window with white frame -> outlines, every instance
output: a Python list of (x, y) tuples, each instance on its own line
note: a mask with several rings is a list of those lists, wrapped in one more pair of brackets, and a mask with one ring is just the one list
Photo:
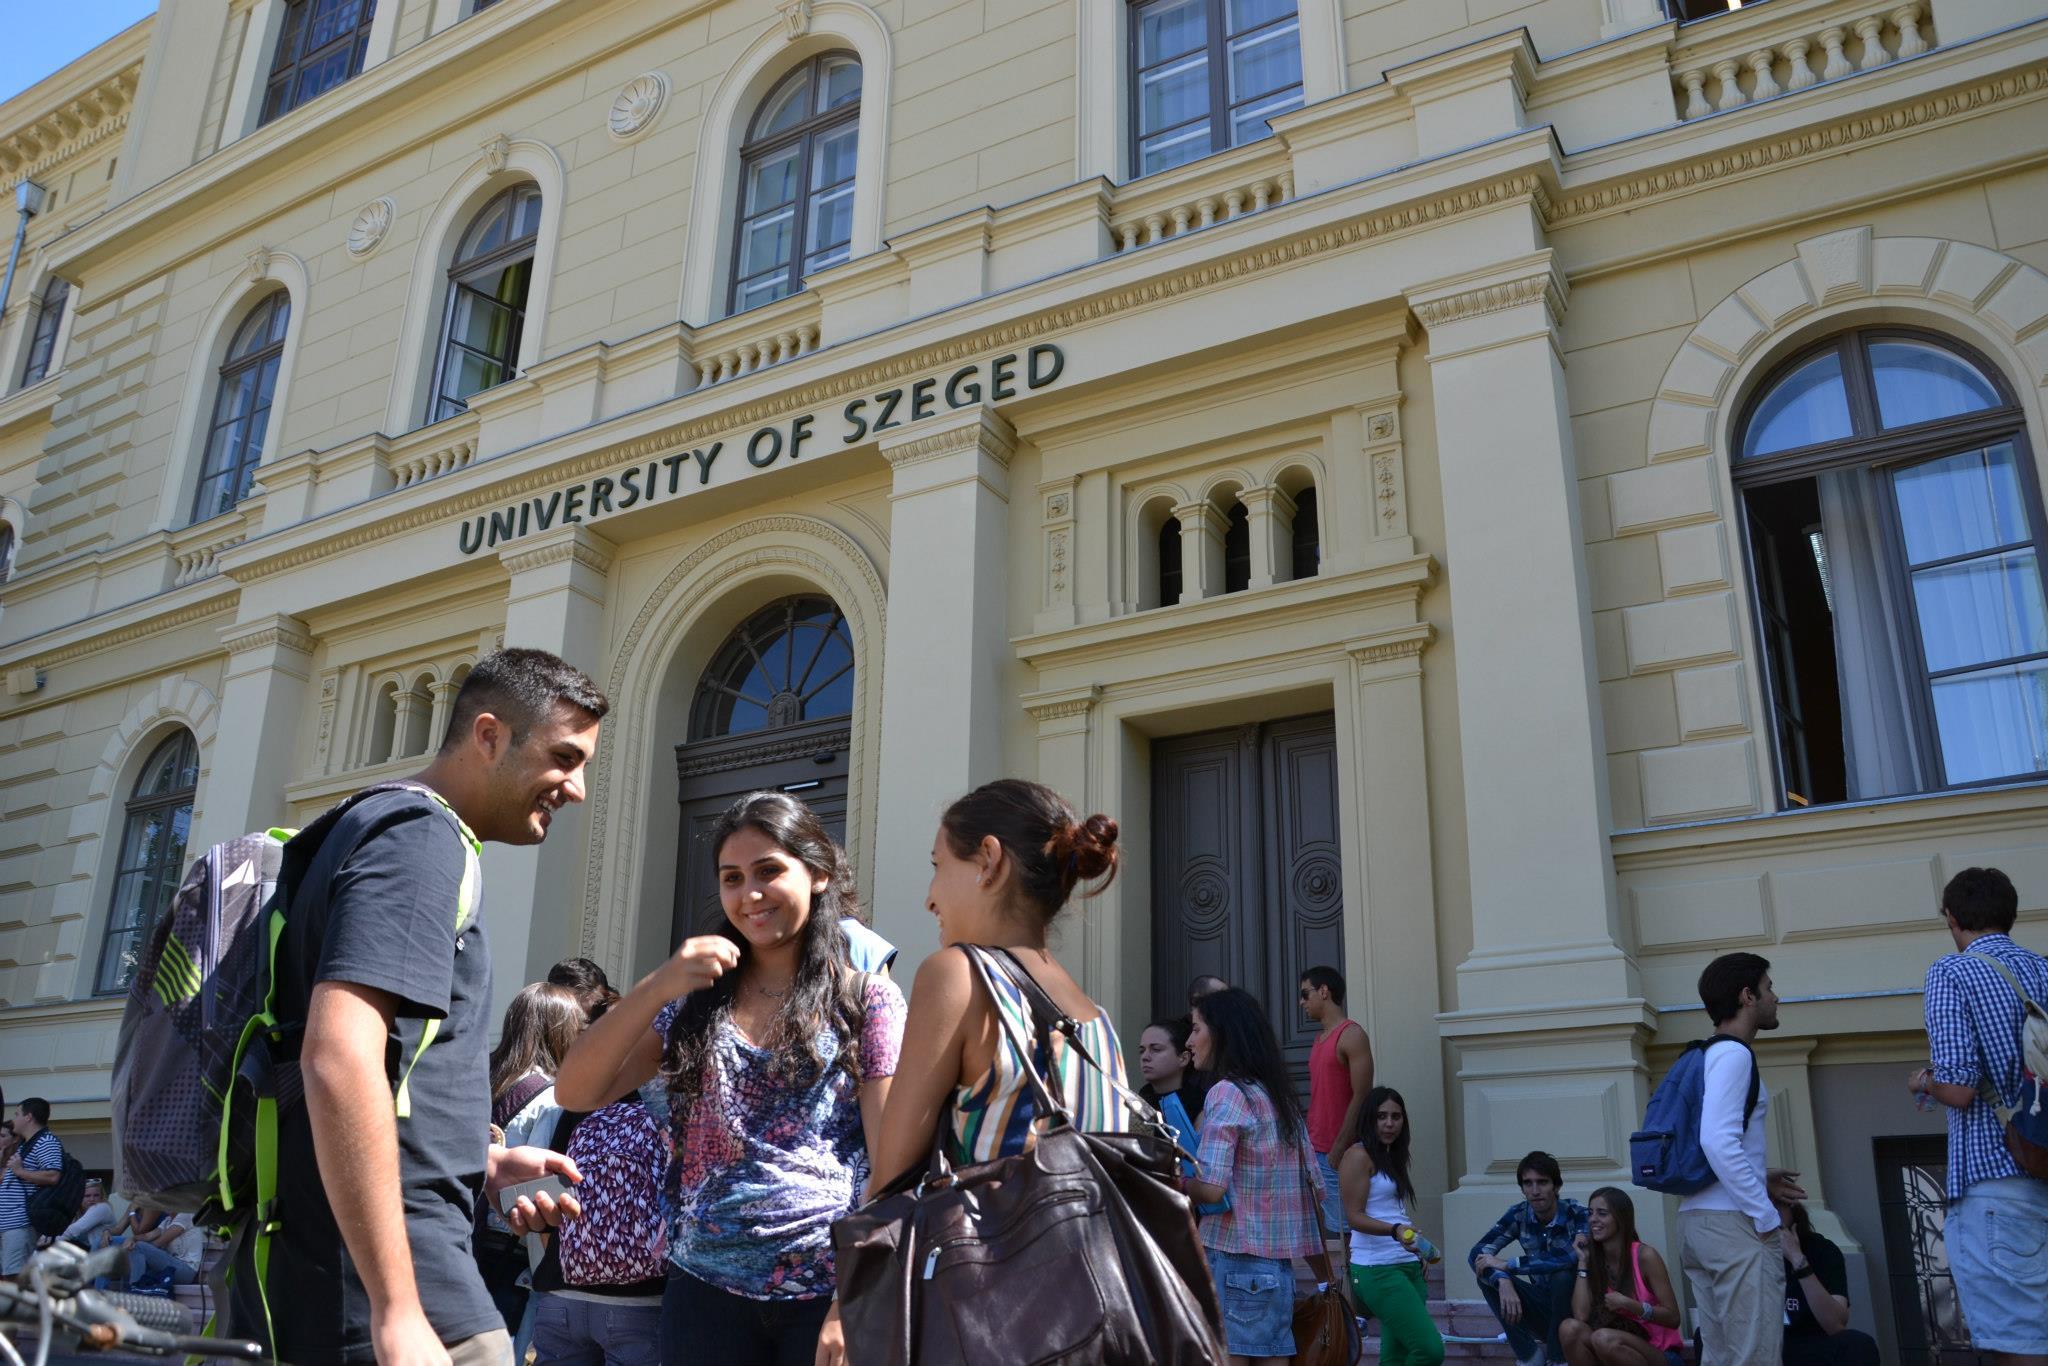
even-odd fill
[(347, 81), (362, 69), (377, 0), (287, 0), (266, 85), (258, 124), (265, 124)]
[(289, 294), (280, 288), (256, 305), (234, 332), (222, 363), (192, 513), (194, 523), (227, 513), (247, 495), (261, 458), (291, 310)]
[(1153, 174), (1270, 135), (1266, 120), (1302, 106), (1304, 99), (1299, 20), (1295, 0), (1130, 0), (1128, 51), (1132, 174), (1138, 176)]
[(2043, 504), (2018, 405), (1995, 366), (1950, 339), (1906, 329), (1868, 329), (1837, 336), (1790, 358), (1758, 389), (1738, 427), (1734, 475), (1744, 512), (1773, 735), (1785, 804), (1803, 806), (2048, 776), (2048, 611), (2041, 560)]
[(199, 754), (191, 732), (181, 729), (159, 743), (146, 760), (125, 804), (119, 855), (94, 990), (96, 994), (114, 994), (126, 989), (154, 928), (167, 909), (183, 875), (198, 778)]
[(848, 260), (851, 245), (862, 82), (862, 65), (853, 53), (838, 51), (814, 56), (782, 79), (756, 109), (741, 151), (741, 190), (738, 202), (728, 307), (735, 314), (801, 291), (804, 275)]
[(25, 387), (41, 382), (50, 373), (55, 357), (55, 350), (69, 293), (69, 286), (65, 279), (52, 275), (36, 303), (34, 326), (29, 339), (20, 386)]
[(542, 201), (539, 189), (529, 182), (503, 190), (483, 207), (462, 237), (450, 268), (441, 347), (427, 420), (437, 421), (466, 411), (469, 397), (504, 382), (516, 373), (537, 246)]

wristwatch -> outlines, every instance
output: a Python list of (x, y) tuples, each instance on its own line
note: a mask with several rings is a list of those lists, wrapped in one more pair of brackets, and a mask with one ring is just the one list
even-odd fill
[(1789, 1273), (1790, 1278), (1794, 1280), (1800, 1280), (1814, 1273), (1810, 1263), (1805, 1263), (1791, 1269)]

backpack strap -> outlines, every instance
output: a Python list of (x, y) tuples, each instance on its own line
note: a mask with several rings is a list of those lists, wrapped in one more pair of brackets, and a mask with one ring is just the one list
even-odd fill
[(1717, 1042), (1726, 1041), (1742, 1045), (1749, 1054), (1750, 1069), (1743, 1115), (1743, 1131), (1747, 1129), (1760, 1098), (1760, 1074), (1753, 1050), (1741, 1040), (1725, 1034), (1714, 1034), (1699, 1043), (1703, 1054)]
[[(1965, 949), (1965, 954), (1987, 963), (2000, 974), (2013, 989), (2021, 1002), (2022, 1014), (2020, 1039), (2023, 1044), (2019, 1059), (2024, 1069), (2025, 1060), (2023, 1048), (2024, 1037), (2025, 1011), (2030, 1006), (2037, 1010), (2043, 1009), (2014, 973), (1994, 955)], [(2001, 1123), (2009, 1123), (2019, 1107), (2006, 1105), (2003, 1097), (1986, 1071), (1979, 1079), (1978, 1094), (1993, 1109)], [(2020, 1099), (2024, 1100), (2024, 1085)]]

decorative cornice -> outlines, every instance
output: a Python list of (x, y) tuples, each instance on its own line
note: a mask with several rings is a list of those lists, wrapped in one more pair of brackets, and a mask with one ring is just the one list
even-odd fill
[(851, 747), (852, 732), (850, 726), (826, 732), (810, 730), (800, 735), (765, 744), (706, 754), (688, 754), (680, 746), (676, 755), (678, 778), (682, 780), (769, 762), (807, 758), (824, 750), (845, 750)]
[(879, 444), (880, 452), (892, 468), (896, 469), (962, 452), (978, 450), (1007, 468), (1016, 445), (1015, 429), (993, 408), (983, 406), (953, 415), (934, 431), (930, 429), (898, 439), (884, 438)]
[(130, 120), (133, 98), (142, 73), (139, 61), (43, 113), (32, 122), (0, 135), (0, 175), (7, 183), (34, 178), (124, 132)]
[(745, 430), (949, 364), (1023, 344), (1136, 309), (1289, 267), (1302, 261), (1516, 201), (1532, 201), (1540, 211), (1549, 201), (1542, 179), (1536, 173), (1517, 173), (1449, 194), (1391, 209), (1126, 287), (829, 376), (809, 384), (780, 387), (756, 401), (687, 420), (631, 440), (617, 442), (513, 477), (467, 489), (436, 503), (395, 513), (388, 518), (307, 544), (230, 565), (225, 571), (239, 582), (252, 583), (357, 548), (617, 466), (626, 465), (737, 430)]
[(1025, 711), (1035, 720), (1042, 722), (1086, 715), (1100, 702), (1103, 691), (1100, 685), (1091, 684), (1083, 688), (1031, 694), (1027, 694), (1022, 700)]
[(570, 560), (602, 575), (609, 573), (614, 557), (607, 548), (601, 548), (596, 537), (586, 533), (529, 549), (500, 554), (500, 562), (514, 576)]
[(220, 632), (223, 645), (232, 656), (274, 646), (308, 655), (314, 649), (315, 641), (303, 622), (293, 617), (277, 614), (249, 623), (235, 623)]
[(152, 615), (126, 626), (39, 654), (23, 661), (16, 667), (47, 669), (230, 613), (235, 610), (235, 598), (231, 591), (169, 612)]
[(1345, 642), (1345, 651), (1359, 664), (1381, 663), (1420, 656), (1435, 641), (1436, 628), (1426, 621)]
[(2048, 86), (2048, 66), (2036, 66), (1870, 113), (1861, 114), (1680, 165), (1628, 177), (1586, 190), (1567, 193), (1542, 207), (1545, 221), (1552, 226), (1630, 208), (1653, 200), (1829, 154), (1849, 146), (1941, 122), (2042, 93)]
[(1510, 280), (1491, 283), (1457, 293), (1415, 300), (1410, 306), (1427, 328), (1434, 329), (1452, 323), (1541, 301), (1546, 303), (1552, 324), (1562, 322), (1564, 308), (1564, 297), (1561, 283), (1552, 271), (1546, 271)]

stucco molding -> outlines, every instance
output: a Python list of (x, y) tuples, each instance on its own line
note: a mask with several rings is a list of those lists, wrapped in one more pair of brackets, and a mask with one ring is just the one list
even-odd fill
[(1017, 435), (1011, 424), (992, 408), (984, 405), (965, 411), (937, 429), (899, 438), (884, 437), (879, 444), (881, 454), (894, 470), (959, 453), (973, 451), (986, 455), (1007, 468), (1017, 445)]
[(224, 594), (171, 611), (150, 614), (129, 624), (34, 656), (22, 662), (18, 667), (44, 670), (229, 614), (235, 610), (235, 596), (231, 593)]
[(389, 196), (382, 196), (365, 205), (354, 217), (346, 241), (346, 250), (351, 258), (362, 260), (372, 255), (383, 242), (391, 227), (396, 215), (396, 201)]
[(256, 621), (236, 624), (222, 630), (221, 635), (222, 644), (231, 656), (265, 649), (278, 648), (302, 654), (311, 654), (316, 642), (305, 623), (296, 618), (279, 614), (275, 614)]
[(1543, 203), (1542, 177), (1531, 173), (1512, 175), (1375, 214), (1098, 295), (800, 385), (777, 388), (756, 401), (693, 418), (630, 440), (611, 443), (512, 478), (468, 489), (436, 503), (399, 512), (385, 519), (287, 550), (230, 563), (227, 572), (239, 582), (252, 583), (360, 547), (618, 466), (629, 464), (810, 409), (954, 363), (1059, 334), (1131, 310), (1210, 290), (1389, 236), (1516, 202)]
[(499, 556), (507, 572), (515, 576), (560, 563), (572, 562), (590, 569), (601, 575), (609, 573), (614, 560), (614, 554), (596, 543), (597, 537), (586, 535), (566, 538), (550, 544)]
[(1432, 623), (1420, 622), (1369, 636), (1346, 641), (1343, 647), (1353, 660), (1362, 665), (1382, 663), (1420, 657), (1436, 639), (1436, 630)]
[(1042, 723), (1086, 715), (1092, 712), (1101, 702), (1104, 692), (1100, 685), (1091, 684), (1081, 688), (1028, 694), (1022, 699), (1025, 712), (1036, 721)]
[(1487, 285), (1464, 292), (1415, 302), (1412, 309), (1428, 329), (1529, 304), (1544, 301), (1553, 324), (1562, 320), (1564, 303), (1562, 289), (1549, 271), (1509, 281)]
[[(219, 709), (216, 697), (203, 685), (178, 673), (163, 678), (155, 689), (132, 706), (109, 737), (88, 786), (88, 798), (102, 803), (113, 796), (122, 770), (140, 741), (168, 722), (177, 721), (192, 732), (202, 754), (202, 778), (205, 760), (217, 733)], [(104, 830), (104, 823), (84, 819), (89, 829)]]
[(139, 61), (62, 100), (28, 124), (0, 133), (0, 173), (9, 185), (23, 179), (32, 180), (124, 133), (130, 122), (135, 94), (141, 81), (142, 67)]
[(656, 71), (641, 74), (625, 83), (610, 109), (607, 118), (608, 133), (615, 142), (632, 142), (649, 131), (664, 107), (670, 94), (670, 81), (665, 73)]
[(1725, 181), (1832, 154), (1861, 143), (1889, 137), (2037, 95), (2048, 89), (2048, 67), (2037, 66), (1832, 123), (1579, 191), (1565, 193), (1545, 208), (1545, 220), (1553, 226), (1636, 207), (1647, 201), (1683, 194)]
[(651, 795), (675, 774), (655, 738), (665, 681), (687, 639), (717, 603), (752, 579), (781, 574), (807, 582), (831, 597), (845, 617), (854, 652), (855, 698), (849, 753), (847, 848), (856, 868), (874, 841), (874, 761), (880, 735), (883, 639), (886, 625), (886, 585), (870, 556), (851, 536), (821, 519), (797, 514), (759, 517), (727, 528), (685, 555), (649, 593), (615, 649), (606, 685), (613, 720), (602, 732), (589, 795), (593, 813), (581, 911), (581, 952), (623, 972), (631, 968), (632, 943), (643, 903), (642, 829)]

